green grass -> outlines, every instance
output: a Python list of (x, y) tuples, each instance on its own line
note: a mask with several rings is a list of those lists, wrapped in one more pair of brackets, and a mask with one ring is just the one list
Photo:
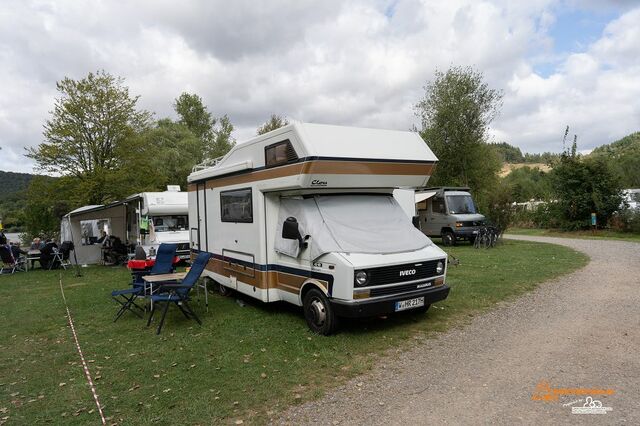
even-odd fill
[(627, 241), (640, 242), (640, 234), (615, 231), (610, 230), (582, 231), (565, 231), (550, 229), (517, 228), (516, 228), (509, 228), (506, 232), (507, 234), (537, 236), (560, 237), (570, 238), (589, 239), (601, 239)]
[[(109, 423), (128, 424), (197, 424), (232, 423), (239, 418), (246, 422), (263, 423), (291, 404), (318, 397), (344, 381), (371, 368), (389, 349), (404, 348), (416, 341), (465, 323), (473, 316), (501, 301), (528, 291), (544, 280), (576, 269), (586, 264), (587, 257), (570, 249), (554, 245), (508, 241), (495, 249), (476, 250), (468, 246), (455, 247), (448, 251), (462, 262), (449, 268), (448, 283), (453, 289), (448, 299), (436, 305), (426, 314), (407, 313), (390, 317), (348, 322), (337, 336), (317, 337), (309, 332), (298, 308), (282, 304), (263, 304), (247, 299), (243, 308), (234, 299), (211, 295), (209, 313), (204, 312), (204, 301), (196, 299), (192, 305), (201, 315), (204, 325), (200, 327), (184, 319), (176, 309), (171, 310), (162, 334), (158, 336), (140, 320), (128, 314), (114, 324), (111, 319), (117, 308), (108, 296), (112, 289), (126, 287), (129, 273), (123, 268), (93, 267), (82, 270), (83, 276), (77, 279), (72, 271), (62, 271), (62, 281), (81, 344)], [(0, 277), (1, 322), (0, 341), (0, 420), (7, 417), (8, 424), (64, 423), (75, 424), (99, 423), (99, 419), (75, 349), (58, 283), (58, 272), (37, 271)]]

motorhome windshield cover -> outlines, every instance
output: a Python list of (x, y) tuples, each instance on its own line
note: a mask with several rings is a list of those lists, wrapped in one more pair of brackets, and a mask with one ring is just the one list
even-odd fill
[(311, 237), (309, 241), (311, 258), (314, 260), (325, 253), (335, 252), (380, 254), (413, 251), (426, 247), (432, 243), (423, 233), (416, 229), (392, 195), (345, 195), (316, 196), (308, 198), (282, 198), (276, 235), (275, 250), (288, 256), (295, 257), (299, 255), (299, 242), (282, 238), (282, 229), (284, 221), (289, 217), (295, 217), (298, 221), (300, 233)]

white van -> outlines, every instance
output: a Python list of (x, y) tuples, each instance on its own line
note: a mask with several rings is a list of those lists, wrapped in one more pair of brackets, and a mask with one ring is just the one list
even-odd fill
[(426, 311), (432, 303), (445, 299), (450, 291), (445, 281), (447, 255), (411, 224), (411, 220), (393, 197), (393, 189), (425, 187), (437, 159), (417, 133), (311, 124), (294, 123), (237, 145), (225, 156), (206, 168), (197, 168), (189, 177), (189, 215), (192, 254), (206, 250), (214, 255), (204, 274), (218, 283), (223, 291), (232, 289), (265, 302), (286, 301), (302, 307), (309, 327), (316, 333), (329, 334), (335, 330), (340, 317), (364, 317), (415, 309)]

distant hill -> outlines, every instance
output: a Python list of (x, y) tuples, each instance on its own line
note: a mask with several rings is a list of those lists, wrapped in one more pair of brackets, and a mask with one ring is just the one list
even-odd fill
[(0, 198), (1, 198), (21, 192), (27, 189), (31, 180), (36, 175), (25, 173), (20, 173), (0, 171)]
[(601, 157), (610, 162), (611, 166), (617, 173), (620, 177), (624, 188), (640, 188), (640, 132), (635, 132), (615, 142), (595, 148), (589, 155), (592, 157)]
[(636, 132), (628, 135), (617, 141), (604, 145), (598, 147), (593, 150), (590, 155), (609, 155), (614, 157), (618, 157), (632, 152), (636, 153), (640, 151), (640, 132)]
[(559, 158), (559, 154), (555, 153), (547, 152), (540, 154), (521, 153), (521, 149), (505, 142), (500, 143), (493, 143), (489, 144), (496, 152), (503, 163), (516, 164), (531, 164), (534, 166), (540, 164), (548, 164)]
[(503, 163), (503, 166), (500, 172), (500, 177), (504, 177), (510, 174), (514, 170), (522, 168), (540, 169), (540, 171), (544, 172), (548, 172), (552, 169), (548, 164), (542, 163)]

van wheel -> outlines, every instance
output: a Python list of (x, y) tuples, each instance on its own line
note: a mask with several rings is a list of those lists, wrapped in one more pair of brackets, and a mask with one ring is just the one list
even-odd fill
[(441, 235), (443, 245), (447, 246), (451, 246), (455, 245), (456, 241), (455, 235), (450, 231), (443, 231)]
[(306, 293), (303, 300), (303, 307), (305, 319), (309, 327), (314, 333), (324, 335), (331, 335), (337, 328), (338, 320), (328, 299), (324, 293), (317, 288), (313, 288)]
[(217, 284), (217, 289), (219, 294), (225, 297), (228, 297), (232, 295), (233, 291), (232, 289), (221, 284)]

